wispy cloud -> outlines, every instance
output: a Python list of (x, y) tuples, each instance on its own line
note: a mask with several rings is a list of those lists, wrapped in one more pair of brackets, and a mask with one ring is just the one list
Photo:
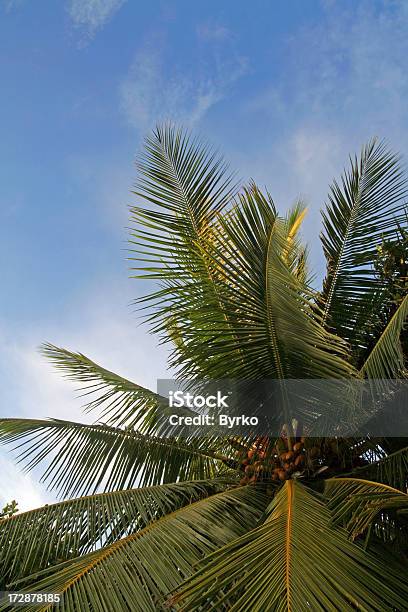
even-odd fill
[(286, 67), (284, 77), (267, 85), (264, 91), (246, 104), (249, 112), (256, 110), (273, 117), (278, 116), (294, 128), (305, 125), (333, 126), (348, 137), (353, 134), (358, 138), (371, 136), (374, 130), (390, 137), (399, 136), (402, 125), (405, 131), (408, 127), (408, 118), (406, 102), (408, 95), (408, 80), (406, 76), (406, 58), (408, 54), (408, 4), (398, 1), (373, 3), (365, 1), (355, 4), (350, 11), (340, 2), (325, 0), (325, 18), (293, 33), (285, 48)]
[[(103, 28), (128, 0), (66, 0), (66, 8), (74, 26), (78, 27), (88, 40), (94, 37), (97, 31)], [(20, 8), (27, 0), (0, 0), (0, 6), (7, 12)]]
[(95, 33), (108, 23), (119, 9), (125, 4), (126, 0), (70, 0), (68, 4), (67, 10), (75, 26), (79, 27), (85, 31), (88, 37), (93, 37)]
[(134, 127), (143, 131), (151, 127), (154, 122), (165, 119), (180, 121), (191, 127), (198, 123), (215, 104), (227, 97), (234, 83), (247, 72), (247, 59), (238, 55), (229, 47), (222, 54), (216, 49), (207, 49), (206, 66), (201, 68), (197, 65), (175, 66), (165, 62), (166, 51), (163, 45), (150, 43), (142, 47), (137, 53), (129, 72), (120, 89), (121, 106), (128, 121)]
[(220, 42), (225, 41), (232, 38), (232, 33), (230, 29), (223, 25), (219, 23), (211, 22), (206, 22), (198, 25), (197, 31), (198, 37), (204, 40), (216, 41)]
[(26, 0), (0, 0), (0, 4), (6, 12), (9, 12), (20, 7), (24, 2)]

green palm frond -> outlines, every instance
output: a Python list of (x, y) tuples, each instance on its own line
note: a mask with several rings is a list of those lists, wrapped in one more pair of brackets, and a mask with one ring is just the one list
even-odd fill
[[(370, 462), (368, 465), (356, 468), (350, 476), (352, 476), (370, 479), (390, 486), (403, 491), (406, 491), (408, 487), (408, 447), (403, 447), (377, 460)], [(406, 445), (406, 438), (404, 442)]]
[[(201, 376), (215, 379), (220, 378), (261, 378), (262, 370), (257, 370), (248, 353), (252, 339), (251, 334), (256, 333), (252, 319), (243, 319), (239, 301), (248, 297), (246, 285), (246, 275), (239, 276), (242, 270), (238, 270), (239, 245), (233, 243), (228, 229), (242, 219), (242, 208), (246, 205), (248, 213), (245, 218), (246, 230), (251, 232), (254, 247), (260, 238), (260, 234), (268, 227), (271, 231), (277, 221), (276, 209), (268, 193), (266, 197), (253, 185), (236, 198), (234, 205), (223, 217), (219, 216), (217, 220), (217, 227), (213, 237), (202, 248), (202, 253), (212, 274), (212, 286), (202, 283), (200, 278), (195, 279), (195, 287), (199, 286), (199, 300), (195, 302), (190, 301), (190, 296), (184, 297), (188, 308), (186, 316), (180, 324), (185, 343), (184, 350), (176, 356), (176, 364), (184, 375), (198, 370)], [(214, 287), (221, 307), (217, 310), (208, 307)]]
[[(224, 305), (220, 315), (208, 309), (205, 297), (197, 304), (181, 330), (189, 353), (181, 355), (178, 365), (183, 365), (185, 373), (192, 370), (199, 359), (200, 371), (212, 379), (228, 377), (244, 379), (310, 377), (329, 377), (350, 376), (354, 369), (345, 361), (346, 347), (341, 340), (328, 333), (320, 323), (320, 315), (313, 303), (312, 292), (305, 286), (292, 268), (292, 262), (288, 256), (288, 243), (293, 249), (293, 239), (289, 241), (291, 225), (278, 217), (269, 194), (265, 196), (253, 185), (240, 195), (234, 208), (219, 220), (220, 228), (217, 239), (206, 249), (211, 265), (217, 272), (217, 291)], [(299, 210), (294, 219), (301, 217)]]
[(379, 512), (394, 505), (408, 510), (408, 493), (385, 484), (358, 478), (350, 478), (340, 477), (327, 479), (325, 483), (325, 495), (329, 500), (329, 504), (332, 514), (334, 523), (344, 525), (354, 539), (365, 532), (370, 524)]
[(384, 484), (356, 478), (338, 478), (326, 480), (325, 485), (325, 493), (329, 500), (329, 506), (332, 510), (334, 523), (344, 526), (353, 539), (366, 535), (366, 544), (374, 537), (378, 540), (391, 543), (395, 549), (401, 540), (408, 549), (408, 494), (399, 490)]
[(96, 494), (49, 505), (0, 520), (0, 576), (8, 583), (48, 567), (90, 552), (100, 547), (110, 545), (120, 538), (125, 537), (142, 529), (152, 522), (169, 513), (198, 500), (226, 489), (233, 481), (212, 479), (200, 481), (177, 483)]
[[(145, 152), (138, 161), (139, 177), (135, 193), (155, 209), (131, 207), (132, 226), (130, 243), (135, 246), (131, 260), (135, 262), (135, 269), (145, 278), (154, 278), (163, 282), (162, 290), (144, 298), (155, 302), (156, 298), (162, 299), (166, 295), (173, 299), (180, 295), (182, 288), (198, 276), (212, 284), (212, 277), (200, 248), (211, 233), (211, 226), (217, 215), (229, 202), (235, 190), (225, 162), (208, 147), (196, 139), (192, 139), (187, 132), (167, 125), (158, 128), (145, 143)], [(165, 319), (167, 310), (164, 305), (157, 310)], [(213, 297), (216, 305), (217, 299), (215, 293)], [(164, 329), (158, 324), (158, 329)]]
[(373, 265), (377, 255), (377, 248), (383, 240), (394, 236), (399, 223), (405, 227), (406, 221), (404, 199), (407, 195), (407, 180), (400, 166), (399, 157), (388, 151), (384, 143), (378, 143), (374, 139), (363, 148), (360, 158), (351, 159), (351, 168), (343, 174), (340, 184), (335, 181), (331, 188), (327, 209), (323, 213), (323, 222), (324, 230), (321, 237), (327, 262), (327, 271), (322, 297), (325, 321), (338, 334), (351, 342), (355, 350), (361, 350), (360, 344), (365, 335), (365, 330), (372, 325), (371, 317), (376, 314), (373, 310), (373, 301), (382, 289), (382, 285)]
[[(218, 216), (230, 202), (235, 190), (225, 162), (207, 146), (192, 138), (185, 132), (168, 126), (158, 128), (146, 142), (145, 153), (139, 161), (140, 176), (135, 193), (147, 201), (149, 208), (131, 207), (131, 259), (134, 271), (144, 278), (157, 280), (160, 288), (137, 300), (142, 308), (147, 308), (152, 330), (160, 334), (164, 341), (171, 341), (174, 346), (174, 353), (170, 359), (170, 366), (187, 363), (187, 379), (203, 375), (200, 366), (205, 358), (194, 359), (194, 348), (189, 341), (188, 330), (199, 328), (203, 348), (208, 336), (214, 335), (220, 320), (227, 343), (233, 341), (233, 333), (228, 322), (228, 311), (220, 294), (222, 288), (217, 282), (218, 270), (211, 265), (207, 251), (219, 231)], [(180, 378), (186, 372), (180, 371)]]
[(169, 430), (168, 421), (168, 416), (177, 412), (181, 414), (192, 414), (188, 408), (169, 410), (168, 400), (154, 392), (122, 377), (102, 367), (80, 353), (75, 353), (47, 343), (42, 345), (41, 351), (57, 368), (63, 372), (66, 378), (79, 382), (82, 386), (83, 394), (88, 400), (85, 406), (86, 411), (101, 410), (101, 417), (108, 425), (133, 427), (137, 426), (139, 430), (149, 433), (164, 433)]
[(330, 513), (323, 501), (309, 490), (294, 480), (289, 480), (275, 497), (268, 510), (268, 516), (265, 523), (206, 558), (197, 572), (183, 584), (171, 601), (183, 610), (222, 610), (226, 601), (233, 602), (224, 609), (236, 612), (275, 610), (286, 610), (296, 612), (302, 610), (352, 610), (356, 609), (383, 610), (403, 609), (408, 595), (408, 588), (402, 576), (390, 570), (384, 583), (384, 568), (381, 562), (348, 540), (346, 532), (330, 525)]
[[(353, 369), (345, 360), (346, 347), (342, 340), (328, 333), (321, 324), (321, 315), (313, 303), (313, 293), (293, 271), (287, 248), (290, 243), (290, 223), (277, 217), (270, 195), (264, 196), (254, 185), (239, 196), (239, 205), (228, 215), (219, 219), (223, 231), (214, 257), (223, 271), (224, 285), (230, 288), (228, 299), (228, 310), (235, 334), (234, 340), (239, 342), (245, 357), (244, 365), (237, 364), (237, 369), (231, 374), (245, 378), (295, 378), (351, 376)], [(227, 372), (231, 372), (231, 359), (227, 366), (227, 356), (221, 364)], [(299, 209), (294, 217), (301, 220)]]
[[(99, 489), (106, 491), (131, 487), (137, 485), (144, 486), (172, 482), (179, 480), (193, 480), (210, 478), (216, 476), (224, 466), (225, 457), (211, 448), (211, 440), (203, 437), (190, 440), (176, 440), (172, 438), (150, 436), (130, 429), (121, 429), (97, 424), (89, 425), (54, 419), (46, 420), (24, 419), (0, 419), (0, 442), (17, 443), (19, 461), (29, 470), (35, 467), (44, 460), (48, 460), (49, 464), (42, 478), (49, 488), (57, 490), (61, 496), (86, 494), (95, 492)], [(218, 439), (213, 439), (215, 445)]]
[[(62, 609), (97, 610), (114, 610), (118, 612), (131, 609), (137, 612), (154, 612), (160, 608), (167, 593), (176, 588), (180, 580), (190, 575), (195, 564), (205, 556), (254, 527), (259, 519), (267, 504), (266, 497), (252, 485), (228, 490), (191, 504), (161, 518), (140, 531), (86, 556), (78, 558), (44, 572), (42, 576), (32, 577), (26, 586), (32, 591), (60, 592)], [(51, 607), (43, 606), (44, 611)], [(33, 610), (28, 606), (27, 611)]]
[(406, 295), (391, 318), (366, 359), (360, 371), (362, 375), (375, 379), (390, 379), (401, 376), (407, 376), (406, 367), (406, 357), (404, 354), (400, 339), (402, 331), (408, 320), (408, 295)]
[[(304, 215), (302, 207), (298, 204), (285, 220), (278, 218), (274, 204), (269, 194), (264, 195), (253, 183), (232, 200), (232, 192), (223, 188), (231, 183), (223, 179), (224, 164), (208, 154), (208, 150), (173, 128), (157, 129), (147, 144), (147, 150), (140, 167), (142, 177), (137, 191), (154, 209), (131, 208), (132, 218), (137, 227), (131, 231), (134, 252), (140, 261), (138, 268), (142, 276), (159, 280), (161, 288), (141, 300), (149, 306), (149, 316), (155, 331), (176, 343), (171, 362), (181, 378), (276, 377), (335, 377), (350, 375), (352, 368), (345, 360), (346, 349), (341, 340), (328, 333), (321, 324), (321, 316), (314, 304), (314, 297), (300, 277), (297, 264), (304, 265), (304, 254), (300, 250), (296, 235)], [(206, 159), (205, 172), (200, 171), (202, 159)], [(291, 365), (292, 354), (296, 363)]]

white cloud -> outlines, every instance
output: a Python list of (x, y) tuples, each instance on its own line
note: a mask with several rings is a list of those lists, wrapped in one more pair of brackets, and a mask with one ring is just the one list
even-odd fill
[(167, 65), (165, 61), (165, 53), (158, 44), (147, 44), (136, 55), (127, 77), (123, 82), (120, 89), (121, 106), (129, 123), (138, 130), (145, 131), (158, 121), (169, 119), (181, 122), (190, 127), (196, 125), (215, 104), (227, 97), (234, 83), (245, 74), (247, 67), (246, 59), (237, 55), (230, 49), (220, 54), (214, 50), (207, 53), (206, 61), (209, 65), (202, 70), (196, 66), (183, 66)]
[(74, 24), (79, 27), (84, 29), (90, 38), (111, 20), (114, 14), (122, 7), (126, 0), (70, 0), (67, 10)]

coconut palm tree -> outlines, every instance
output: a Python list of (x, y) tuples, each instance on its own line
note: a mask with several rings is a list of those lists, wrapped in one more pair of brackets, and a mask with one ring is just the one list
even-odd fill
[[(63, 611), (232, 610), (242, 612), (329, 610), (407, 610), (408, 495), (407, 490), (408, 446), (405, 438), (369, 435), (316, 437), (311, 419), (305, 420), (302, 431), (282, 413), (278, 435), (178, 435), (168, 427), (169, 405), (163, 397), (103, 368), (84, 355), (46, 344), (42, 352), (69, 378), (81, 383), (87, 396), (86, 410), (97, 414), (93, 425), (54, 419), (0, 419), (0, 441), (14, 445), (27, 470), (46, 462), (43, 480), (60, 495), (62, 501), (0, 520), (0, 573), (7, 589), (59, 593)], [(138, 164), (139, 176), (135, 193), (145, 207), (131, 207), (130, 253), (133, 272), (150, 290), (138, 300), (153, 333), (170, 346), (169, 365), (180, 379), (371, 381), (406, 378), (407, 258), (406, 179), (397, 156), (376, 140), (367, 144), (339, 181), (332, 184), (323, 217), (322, 243), (328, 269), (320, 291), (314, 289), (299, 232), (306, 210), (299, 202), (284, 216), (278, 214), (270, 194), (251, 184), (239, 188), (222, 157), (182, 130), (166, 125), (149, 136)]]

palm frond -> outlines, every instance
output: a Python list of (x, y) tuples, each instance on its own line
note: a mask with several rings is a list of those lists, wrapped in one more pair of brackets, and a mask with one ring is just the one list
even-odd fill
[(401, 343), (401, 333), (408, 320), (408, 295), (406, 295), (400, 304), (370, 352), (360, 370), (361, 375), (374, 379), (391, 379), (406, 375), (406, 361)]
[(225, 162), (206, 145), (190, 137), (188, 133), (168, 125), (158, 128), (146, 142), (145, 153), (140, 159), (138, 165), (140, 174), (135, 193), (148, 203), (149, 208), (131, 207), (131, 259), (134, 271), (139, 277), (157, 280), (160, 288), (137, 300), (142, 309), (147, 309), (147, 319), (151, 324), (152, 330), (160, 335), (163, 341), (170, 341), (175, 347), (169, 363), (174, 367), (181, 363), (187, 363), (188, 378), (201, 376), (200, 364), (205, 360), (194, 359), (194, 349), (189, 342), (189, 330), (199, 328), (203, 348), (209, 335), (214, 335), (221, 321), (225, 341), (233, 344), (233, 333), (228, 322), (228, 313), (220, 294), (221, 288), (217, 283), (217, 269), (210, 265), (207, 250), (218, 233), (218, 216), (229, 203), (236, 189)]
[[(145, 152), (138, 161), (139, 177), (134, 193), (155, 208), (131, 207), (131, 244), (138, 248), (131, 249), (131, 261), (138, 262), (133, 269), (143, 277), (157, 279), (163, 282), (161, 291), (149, 295), (141, 301), (167, 297), (174, 300), (184, 285), (198, 277), (212, 285), (212, 278), (200, 248), (205, 242), (218, 213), (227, 205), (235, 190), (225, 162), (208, 147), (197, 139), (192, 139), (189, 134), (170, 125), (157, 128), (151, 137), (146, 139)], [(166, 310), (164, 305), (157, 310), (166, 318)], [(154, 329), (164, 329), (158, 323)], [(145, 265), (153, 262), (155, 266)], [(215, 304), (217, 299), (214, 293)]]
[(155, 331), (176, 344), (171, 362), (181, 378), (238, 378), (329, 377), (349, 376), (353, 368), (345, 361), (346, 349), (341, 340), (328, 333), (321, 324), (321, 315), (314, 304), (314, 297), (302, 281), (297, 265), (304, 265), (304, 253), (300, 252), (297, 235), (304, 213), (300, 204), (285, 219), (279, 219), (270, 194), (264, 195), (253, 183), (233, 200), (229, 181), (224, 179), (225, 164), (182, 133), (170, 127), (158, 129), (147, 143), (146, 153), (140, 165), (141, 177), (136, 193), (149, 202), (153, 209), (132, 208), (132, 244), (137, 248), (131, 253), (140, 256), (139, 270), (145, 277), (157, 279), (162, 286), (159, 290), (142, 298)]
[(57, 490), (61, 496), (86, 494), (96, 492), (99, 488), (108, 491), (132, 487), (136, 484), (143, 486), (172, 482), (178, 480), (193, 480), (210, 478), (216, 476), (224, 465), (225, 457), (211, 448), (211, 440), (203, 437), (190, 440), (176, 440), (172, 438), (150, 436), (130, 429), (122, 429), (96, 424), (90, 425), (54, 419), (45, 420), (27, 419), (0, 419), (0, 442), (17, 443), (19, 461), (28, 471), (47, 459), (49, 464), (41, 479), (51, 488)]
[(326, 480), (325, 485), (325, 493), (329, 500), (329, 506), (332, 510), (334, 523), (345, 527), (353, 540), (365, 536), (367, 545), (375, 538), (376, 540), (393, 546), (395, 551), (402, 542), (404, 549), (408, 549), (408, 494), (399, 490), (384, 484), (356, 478), (338, 478)]
[(226, 489), (233, 481), (213, 479), (209, 480), (185, 482), (96, 494), (49, 505), (0, 520), (0, 574), (4, 581), (11, 582), (45, 568), (79, 556), (113, 543), (118, 539), (125, 537), (142, 529), (155, 520), (186, 505)]
[[(195, 564), (206, 555), (246, 532), (256, 524), (267, 504), (265, 496), (254, 485), (225, 491), (184, 507), (159, 519), (140, 531), (98, 551), (49, 569), (41, 574), (24, 581), (24, 585), (32, 592), (41, 591), (61, 593), (61, 605), (63, 609), (98, 610), (126, 610), (130, 608), (136, 612), (154, 612), (160, 608), (167, 593), (176, 588), (180, 581), (190, 575)], [(50, 609), (44, 606), (43, 610)]]
[[(323, 328), (320, 321), (321, 315), (314, 305), (312, 292), (294, 272), (288, 252), (288, 244), (293, 245), (292, 231), (303, 217), (300, 209), (294, 210), (292, 223), (278, 218), (269, 194), (264, 195), (254, 185), (239, 196), (239, 204), (232, 213), (219, 220), (223, 230), (214, 259), (223, 271), (224, 285), (230, 287), (228, 302), (229, 319), (233, 322), (235, 337), (242, 346), (246, 363), (236, 371), (236, 375), (251, 378), (285, 378), (334, 377), (351, 375), (353, 369), (345, 360), (346, 348), (342, 341), (329, 333)], [(221, 365), (229, 370), (226, 358)], [(298, 253), (296, 248), (291, 253)]]
[(354, 350), (360, 351), (366, 330), (373, 322), (369, 319), (373, 314), (372, 303), (375, 297), (382, 289), (382, 284), (373, 265), (377, 255), (377, 248), (383, 240), (394, 236), (399, 223), (406, 224), (404, 199), (407, 195), (407, 180), (401, 168), (398, 156), (388, 151), (384, 143), (373, 140), (363, 148), (360, 158), (350, 159), (351, 168), (343, 174), (340, 184), (335, 181), (331, 187), (328, 206), (322, 214), (324, 230), (321, 237), (327, 262), (327, 271), (322, 297), (324, 312), (324, 320), (337, 334), (351, 342)]
[(348, 540), (346, 532), (330, 525), (330, 513), (322, 499), (294, 480), (288, 480), (270, 505), (265, 523), (206, 558), (197, 572), (185, 582), (171, 601), (183, 610), (221, 610), (226, 602), (230, 602), (226, 608), (232, 612), (275, 610), (351, 610), (355, 609), (390, 610), (404, 607), (408, 593), (408, 588), (402, 576), (390, 570), (384, 583), (384, 569), (381, 562)]
[(75, 353), (48, 343), (42, 345), (41, 351), (68, 379), (76, 381), (81, 384), (83, 392), (82, 396), (88, 399), (85, 407), (86, 411), (101, 410), (100, 417), (105, 420), (107, 425), (136, 427), (141, 431), (148, 433), (169, 433), (168, 416), (178, 412), (182, 414), (193, 414), (188, 408), (178, 409), (169, 409), (168, 400), (154, 392), (120, 376), (100, 366), (81, 353)]
[[(364, 466), (354, 469), (350, 476), (365, 478), (391, 486), (402, 491), (406, 491), (408, 487), (408, 447), (403, 447), (393, 452), (389, 453), (385, 456)], [(406, 445), (406, 438), (404, 442)]]
[(189, 352), (190, 360), (182, 354), (179, 365), (184, 365), (184, 373), (191, 371), (199, 359), (201, 372), (212, 379), (229, 378), (258, 379), (262, 378), (325, 377), (349, 376), (354, 370), (345, 360), (346, 346), (341, 340), (328, 333), (321, 325), (319, 312), (312, 302), (311, 292), (292, 269), (292, 262), (288, 263), (288, 237), (290, 233), (290, 224), (278, 218), (271, 197), (263, 194), (253, 185), (239, 196), (235, 207), (227, 214), (219, 218), (220, 229), (216, 241), (208, 247), (207, 253), (212, 267), (217, 270), (217, 291), (224, 305), (221, 317), (208, 309), (205, 297), (191, 311), (190, 320), (185, 322), (181, 331)]
[(285, 249), (283, 256), (290, 268), (296, 276), (300, 278), (304, 285), (308, 285), (309, 281), (307, 273), (307, 250), (300, 240), (299, 235), (302, 225), (307, 213), (307, 207), (299, 200), (288, 212), (284, 220), (287, 234)]

